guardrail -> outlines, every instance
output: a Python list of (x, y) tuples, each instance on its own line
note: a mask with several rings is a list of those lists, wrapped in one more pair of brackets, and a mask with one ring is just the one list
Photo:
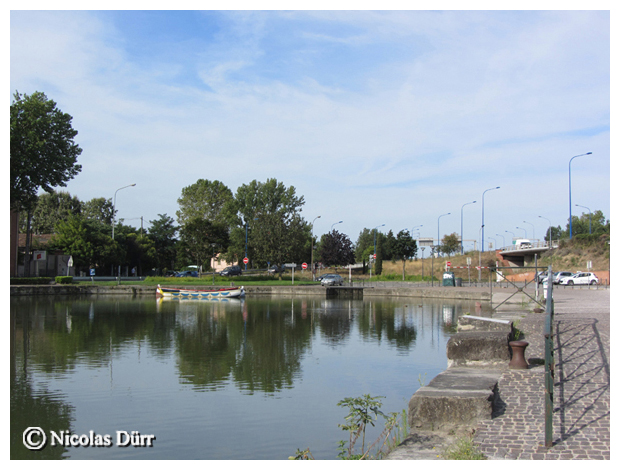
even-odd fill
[(514, 245), (504, 247), (499, 250), (505, 252), (509, 251), (513, 251), (533, 249), (556, 248), (559, 246), (559, 240), (550, 242), (548, 241), (532, 241), (529, 247), (518, 247)]

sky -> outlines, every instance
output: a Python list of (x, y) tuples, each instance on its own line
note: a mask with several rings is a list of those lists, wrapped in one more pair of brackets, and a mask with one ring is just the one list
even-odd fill
[(573, 156), (593, 152), (571, 160), (572, 215), (599, 210), (610, 220), (611, 15), (609, 10), (460, 10), (339, 10), (133, 11), (15, 10), (10, 11), (10, 94), (41, 91), (72, 116), (83, 170), (62, 189), (84, 201), (97, 197), (116, 198), (117, 217), (137, 227), (165, 214), (175, 218), (182, 189), (201, 179), (222, 181), (234, 194), (240, 185), (276, 178), (305, 198), (302, 214), (319, 237), (333, 228), (348, 235), (354, 244), (363, 228), (396, 233), (407, 228), (415, 237), (432, 238), (463, 230), (464, 246), (472, 248), (483, 224), (486, 247), (508, 245), (513, 238), (543, 239), (549, 224), (566, 226), (569, 215), (569, 162)]

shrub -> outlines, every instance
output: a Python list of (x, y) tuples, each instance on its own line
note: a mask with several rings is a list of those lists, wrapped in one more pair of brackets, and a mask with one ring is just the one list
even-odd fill
[(46, 277), (24, 277), (20, 278), (10, 278), (10, 285), (28, 285), (33, 284), (33, 285), (37, 284), (41, 285), (42, 284), (48, 284), (52, 282), (52, 278)]
[(56, 276), (55, 278), (55, 282), (58, 284), (71, 284), (73, 280), (73, 277), (71, 276)]

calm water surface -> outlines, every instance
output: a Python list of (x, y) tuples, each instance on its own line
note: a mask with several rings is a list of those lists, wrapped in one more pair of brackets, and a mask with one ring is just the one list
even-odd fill
[[(369, 394), (383, 397), (383, 412), (400, 412), (420, 385), (419, 376), (427, 382), (447, 367), (445, 345), (460, 314), (474, 311), (474, 305), (406, 298), (351, 301), (314, 298), (250, 298), (225, 302), (203, 301), (157, 301), (153, 298), (11, 298), (11, 459), (283, 459), (308, 446), (316, 459), (336, 459), (338, 442), (349, 438), (337, 425), (344, 422), (345, 409), (336, 405), (341, 399)], [(110, 436), (111, 446), (50, 446), (51, 432), (66, 434)], [(117, 447), (117, 431), (156, 436), (152, 447)], [(29, 427), (40, 427), (48, 436), (48, 445), (40, 451), (30, 451), (23, 445), (23, 432)], [(372, 433), (381, 431), (381, 423)]]

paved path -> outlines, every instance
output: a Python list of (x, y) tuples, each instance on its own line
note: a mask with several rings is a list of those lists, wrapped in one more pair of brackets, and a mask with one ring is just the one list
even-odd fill
[[(535, 366), (525, 370), (508, 370), (502, 376), (499, 383), (500, 398), (505, 404), (497, 417), (480, 423), (474, 436), (474, 441), (489, 459), (610, 459), (610, 289), (561, 289), (554, 292), (555, 306), (555, 365), (553, 445), (549, 450), (544, 445), (544, 367)], [(526, 339), (529, 343), (526, 353), (527, 359), (544, 358), (543, 337), (544, 314), (528, 314), (520, 321), (519, 328), (526, 333)]]

